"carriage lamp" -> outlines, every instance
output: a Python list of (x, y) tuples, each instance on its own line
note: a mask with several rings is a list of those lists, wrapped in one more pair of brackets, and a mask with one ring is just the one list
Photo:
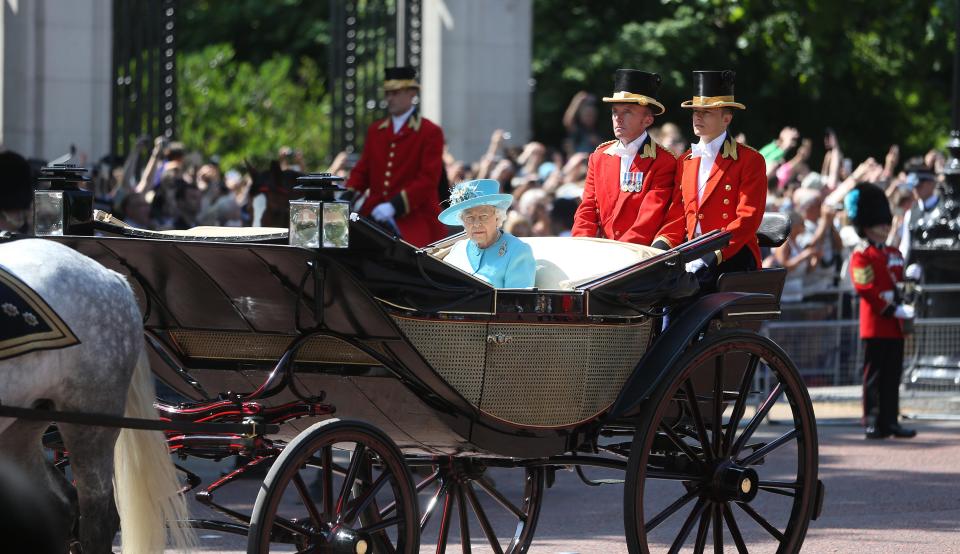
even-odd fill
[(303, 198), (290, 201), (289, 245), (310, 248), (347, 248), (349, 244), (349, 224), (350, 206), (348, 202), (335, 200), (335, 194), (344, 190), (341, 184), (344, 178), (328, 173), (318, 173), (299, 177), (293, 190), (303, 194)]
[(93, 194), (85, 189), (89, 179), (84, 168), (69, 164), (54, 164), (43, 168), (38, 178), (34, 198), (34, 236), (93, 235)]

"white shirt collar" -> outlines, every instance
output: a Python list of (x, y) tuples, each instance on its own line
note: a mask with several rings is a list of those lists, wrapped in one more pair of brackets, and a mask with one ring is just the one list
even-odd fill
[(639, 151), (640, 147), (647, 138), (648, 134), (645, 130), (638, 138), (625, 145), (619, 140), (616, 141), (607, 148), (604, 152), (610, 155), (625, 157), (626, 156), (632, 160), (633, 156)]
[(397, 133), (402, 127), (412, 114), (416, 107), (415, 105), (399, 116), (391, 116), (392, 120), (393, 128), (394, 133)]
[(702, 137), (699, 143), (692, 146), (692, 153), (694, 157), (705, 157), (714, 159), (719, 152), (726, 137), (726, 131), (708, 143), (704, 143)]

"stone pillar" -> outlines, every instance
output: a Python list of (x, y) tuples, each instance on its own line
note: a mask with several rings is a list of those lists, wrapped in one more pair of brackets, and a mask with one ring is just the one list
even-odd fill
[(531, 117), (532, 0), (423, 0), (422, 76), (422, 114), (442, 125), (450, 151), (457, 159), (469, 162), (476, 161), (485, 151), (493, 131), (498, 128), (511, 132), (509, 144), (522, 145), (530, 138)]
[(0, 144), (25, 156), (50, 160), (68, 152), (71, 145), (88, 154), (91, 163), (110, 150), (112, 14), (112, 0), (0, 0), (4, 6), (0, 15), (0, 86)]

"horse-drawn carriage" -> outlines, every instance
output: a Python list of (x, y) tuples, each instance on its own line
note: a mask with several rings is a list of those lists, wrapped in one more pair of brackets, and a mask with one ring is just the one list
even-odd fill
[[(541, 506), (558, 469), (571, 469), (590, 486), (614, 481), (588, 476), (591, 472), (623, 471), (625, 539), (631, 552), (734, 547), (739, 551), (797, 552), (822, 502), (823, 488), (817, 478), (817, 434), (810, 400), (796, 368), (778, 346), (757, 332), (761, 321), (778, 316), (782, 271), (722, 275), (713, 294), (701, 294), (683, 264), (727, 243), (727, 234), (713, 232), (666, 252), (601, 239), (529, 238), (539, 268), (534, 289), (496, 289), (442, 261), (455, 236), (420, 250), (356, 215), (325, 229), (321, 199), (314, 231), (334, 235), (314, 249), (289, 245), (288, 229), (197, 229), (186, 232), (155, 233), (129, 228), (108, 217), (98, 217), (98, 236), (50, 236), (127, 277), (141, 306), (152, 371), (182, 399), (156, 403), (162, 418), (169, 423), (168, 444), (177, 455), (219, 459), (238, 454), (244, 460), (237, 469), (201, 490), (196, 499), (224, 515), (227, 521), (191, 520), (193, 527), (248, 534), (248, 552), (261, 553), (291, 545), (297, 552), (418, 552), (421, 536), (444, 553), (453, 526), (464, 552), (487, 547), (494, 552), (525, 552), (533, 539)], [(250, 514), (216, 501), (214, 493), (257, 467), (270, 467)], [(244, 424), (249, 432), (176, 432), (182, 422)], [(783, 221), (775, 220), (760, 236), (768, 245), (784, 239)], [(188, 485), (198, 488), (200, 479), (188, 472)], [(782, 425), (761, 425), (773, 414)]]

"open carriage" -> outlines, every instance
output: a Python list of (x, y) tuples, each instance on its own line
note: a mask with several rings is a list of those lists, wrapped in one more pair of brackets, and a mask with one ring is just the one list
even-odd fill
[[(157, 405), (168, 421), (248, 423), (254, 433), (168, 433), (170, 447), (180, 455), (218, 459), (241, 454), (245, 461), (235, 471), (200, 490), (196, 499), (225, 515), (226, 521), (195, 520), (196, 527), (248, 534), (248, 552), (418, 552), (421, 538), (445, 552), (453, 527), (463, 553), (475, 548), (498, 552), (524, 553), (533, 539), (541, 504), (558, 470), (574, 470), (589, 486), (613, 481), (591, 477), (598, 468), (623, 472), (625, 538), (631, 552), (724, 549), (797, 552), (821, 505), (824, 490), (817, 478), (817, 434), (810, 400), (795, 366), (778, 346), (758, 332), (760, 321), (778, 316), (782, 270), (723, 275), (714, 294), (699, 294), (683, 263), (726, 244), (726, 234), (714, 232), (666, 252), (600, 239), (530, 238), (538, 266), (536, 289), (497, 289), (443, 262), (444, 252), (456, 236), (421, 250), (354, 214), (333, 244), (311, 248), (290, 246), (286, 229), (200, 230), (162, 234), (131, 229), (102, 216), (96, 224), (102, 235), (52, 237), (128, 277), (141, 304), (154, 374), (187, 400)], [(214, 494), (255, 467), (270, 467), (251, 514), (218, 504)], [(783, 220), (769, 220), (760, 240), (770, 246), (786, 237)], [(781, 425), (761, 425), (772, 415)]]

